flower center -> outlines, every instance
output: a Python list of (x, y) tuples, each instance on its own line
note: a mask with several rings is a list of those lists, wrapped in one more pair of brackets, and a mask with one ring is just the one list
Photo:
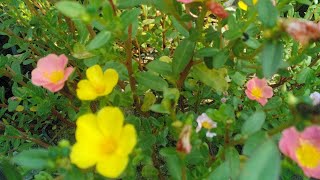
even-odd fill
[(117, 148), (117, 143), (113, 138), (109, 138), (107, 139), (103, 142), (101, 146), (101, 151), (102, 149), (103, 154), (110, 154), (114, 152)]
[(44, 76), (48, 78), (52, 83), (56, 83), (64, 78), (64, 72), (62, 71), (53, 71), (55, 72), (51, 72), (49, 75), (49, 73), (45, 73)]
[(212, 126), (208, 121), (204, 121), (203, 123), (202, 121), (202, 127), (207, 129), (211, 129), (212, 127)]
[(307, 142), (302, 142), (300, 146), (296, 150), (296, 155), (297, 159), (300, 163), (303, 166), (309, 168), (314, 168), (318, 166), (320, 162), (320, 153), (319, 149), (317, 149), (314, 145)]
[(97, 94), (101, 94), (105, 92), (105, 86), (96, 86), (95, 89), (97, 93)]
[(256, 87), (254, 87), (251, 91), (252, 97), (253, 95), (256, 99), (260, 99), (262, 96), (262, 90), (260, 88)]

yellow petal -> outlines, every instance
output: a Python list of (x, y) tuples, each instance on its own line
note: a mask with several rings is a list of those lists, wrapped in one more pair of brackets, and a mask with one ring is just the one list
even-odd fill
[(127, 156), (109, 155), (111, 156), (106, 156), (99, 161), (98, 162), (96, 168), (99, 173), (104, 176), (111, 178), (117, 178), (125, 169), (128, 163), (128, 158)]
[(259, 0), (253, 0), (253, 4), (255, 5), (258, 1)]
[(105, 107), (98, 112), (98, 124), (100, 129), (106, 137), (114, 137), (115, 139), (119, 138), (121, 133), (123, 124), (124, 118), (123, 114), (119, 108), (115, 107), (107, 106), (109, 107)]
[(76, 143), (72, 148), (71, 150), (70, 157), (72, 163), (76, 165), (80, 168), (88, 168), (96, 164), (100, 158), (100, 154), (95, 152), (98, 152), (98, 146), (94, 146), (90, 143)]
[(129, 124), (128, 124), (126, 125), (125, 125), (121, 133), (121, 136), (119, 140), (118, 145), (117, 153), (121, 155), (128, 155), (133, 149), (137, 142), (137, 138), (136, 131), (133, 125)]
[(103, 72), (100, 66), (99, 65), (95, 65), (93, 66), (92, 66), (86, 70), (86, 75), (88, 80), (91, 82), (94, 87), (100, 87), (104, 86), (106, 82), (104, 82), (104, 79)]
[(107, 86), (105, 91), (104, 94), (106, 95), (110, 93), (116, 85), (118, 83), (118, 79), (119, 77), (117, 71), (116, 71), (113, 69), (107, 69), (104, 73), (104, 81), (105, 81)]
[(247, 11), (248, 6), (242, 1), (239, 1), (238, 4), (239, 7), (244, 10)]
[(78, 86), (77, 90), (75, 91), (77, 91), (77, 95), (80, 100), (92, 100), (96, 99), (98, 95), (97, 94), (94, 87), (92, 85), (90, 81), (86, 80), (82, 80), (78, 83), (77, 87)]
[(88, 142), (94, 144), (94, 145), (97, 144), (101, 143), (102, 140), (103, 142), (103, 138), (104, 138), (102, 133), (99, 129), (97, 122), (97, 116), (93, 114), (89, 113), (81, 116), (77, 119), (77, 123), (76, 121), (77, 126), (75, 134), (77, 142), (83, 143), (82, 142), (86, 143)]

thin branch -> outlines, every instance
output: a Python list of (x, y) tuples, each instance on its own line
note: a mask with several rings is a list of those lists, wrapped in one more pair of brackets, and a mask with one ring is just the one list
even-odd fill
[(62, 116), (56, 109), (52, 108), (51, 110), (52, 114), (56, 116), (59, 120), (68, 126), (72, 127), (76, 127), (76, 124), (74, 122), (70, 121), (69, 121)]
[(189, 73), (190, 70), (194, 63), (193, 64), (194, 60), (193, 62), (192, 58), (185, 68), (180, 74), (180, 76), (176, 84), (177, 84), (177, 87), (180, 91), (182, 87), (186, 78)]
[(132, 59), (132, 25), (129, 25), (128, 30), (128, 38), (125, 45), (126, 55), (126, 60), (125, 65), (127, 69), (129, 77), (129, 81), (131, 89), (133, 96), (134, 102), (138, 111), (140, 111), (140, 102), (139, 98), (136, 93), (136, 81), (134, 77), (133, 76)]

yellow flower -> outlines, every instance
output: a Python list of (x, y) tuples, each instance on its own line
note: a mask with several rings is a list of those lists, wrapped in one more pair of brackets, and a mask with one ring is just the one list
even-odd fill
[(95, 65), (87, 69), (86, 74), (86, 75), (88, 79), (84, 80), (82, 80), (78, 83), (77, 94), (78, 98), (82, 100), (93, 100), (97, 98), (99, 96), (104, 96), (110, 94), (113, 89), (117, 83), (118, 81), (118, 73), (113, 69), (107, 69), (104, 73), (102, 70), (100, 66), (99, 65)]
[(88, 168), (96, 165), (96, 170), (102, 175), (111, 178), (116, 178), (124, 171), (128, 163), (128, 156), (132, 151), (137, 141), (136, 131), (133, 125), (129, 124), (123, 125), (124, 121), (124, 116), (120, 109), (116, 107), (112, 107), (108, 106), (103, 108), (96, 114), (91, 113), (80, 116), (77, 121), (76, 138), (76, 142), (72, 148), (70, 156), (71, 162), (81, 168)]
[[(241, 1), (239, 1), (238, 4), (239, 7), (244, 10), (247, 11), (248, 7), (248, 6), (245, 2)], [(256, 4), (258, 0), (252, 0), (254, 5)]]

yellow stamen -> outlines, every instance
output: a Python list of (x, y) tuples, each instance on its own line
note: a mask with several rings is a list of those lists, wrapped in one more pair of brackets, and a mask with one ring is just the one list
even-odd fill
[(251, 91), (252, 96), (253, 96), (257, 99), (263, 98), (262, 97), (262, 90), (260, 88), (256, 87), (254, 87)]
[(113, 138), (109, 138), (107, 139), (103, 142), (101, 146), (101, 150), (103, 154), (110, 154), (114, 152), (117, 148), (117, 143)]
[(101, 94), (105, 92), (106, 88), (106, 87), (102, 85), (103, 86), (96, 86), (95, 89), (97, 94)]
[(56, 71), (49, 73), (45, 73), (44, 76), (48, 78), (52, 83), (56, 83), (63, 79), (64, 77), (64, 72), (62, 71)]
[(202, 127), (207, 129), (211, 129), (212, 127), (212, 126), (208, 121), (204, 121), (203, 123), (202, 121)]
[(304, 141), (302, 141), (300, 145), (296, 150), (296, 155), (297, 159), (302, 166), (309, 168), (314, 168), (320, 165), (320, 152), (318, 148), (308, 142)]

